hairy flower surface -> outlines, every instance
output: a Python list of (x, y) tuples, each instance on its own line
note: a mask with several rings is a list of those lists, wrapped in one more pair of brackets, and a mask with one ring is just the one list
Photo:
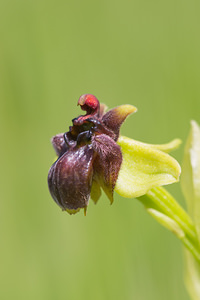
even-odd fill
[(117, 142), (121, 125), (128, 115), (136, 111), (136, 107), (129, 105), (123, 105), (115, 108), (105, 113), (105, 105), (101, 105), (95, 96), (88, 94), (80, 96), (78, 103), (86, 113), (72, 120), (73, 126), (70, 126), (68, 132), (54, 136), (52, 139), (52, 143), (58, 156), (58, 158), (49, 170), (48, 181), (50, 193), (55, 201), (63, 210), (67, 210), (70, 214), (79, 211), (81, 207), (86, 209), (90, 196), (96, 204), (100, 196), (102, 188), (112, 203), (113, 201), (113, 193), (122, 161), (122, 155), (120, 147)]
[(86, 211), (90, 196), (96, 204), (101, 195), (101, 189), (103, 189), (112, 204), (114, 188), (122, 197), (138, 197), (144, 194), (153, 187), (171, 183), (178, 180), (180, 173), (180, 167), (176, 160), (166, 153), (179, 145), (180, 141), (176, 140), (164, 145), (151, 145), (139, 142), (125, 137), (119, 136), (120, 128), (126, 117), (137, 110), (133, 105), (122, 105), (105, 112), (106, 107), (104, 104), (100, 104), (96, 97), (90, 94), (85, 94), (80, 97), (78, 103), (86, 113), (72, 120), (73, 125), (69, 127), (69, 131), (63, 134), (58, 134), (51, 139), (58, 158), (49, 170), (48, 179), (49, 190), (54, 200), (62, 209), (67, 211), (71, 214), (75, 213), (82, 208)]

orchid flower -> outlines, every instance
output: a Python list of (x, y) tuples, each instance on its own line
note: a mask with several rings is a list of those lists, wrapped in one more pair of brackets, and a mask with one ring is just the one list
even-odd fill
[(180, 173), (180, 167), (177, 161), (165, 152), (167, 152), (179, 146), (181, 140), (175, 140), (170, 143), (163, 145), (154, 145), (142, 143), (126, 137), (120, 136), (120, 128), (122, 124), (129, 115), (137, 111), (135, 107), (131, 105), (122, 105), (105, 112), (106, 108), (105, 104), (100, 104), (97, 98), (90, 94), (86, 94), (79, 97), (78, 104), (87, 113), (72, 120), (73, 125), (69, 127), (69, 131), (63, 134), (58, 134), (52, 138), (52, 142), (58, 157), (50, 169), (48, 177), (48, 182), (50, 193), (57, 204), (64, 210), (72, 214), (76, 213), (82, 208), (86, 211), (90, 197), (96, 204), (101, 195), (101, 189), (105, 192), (111, 203), (113, 202), (113, 194), (114, 190), (122, 196), (132, 198), (141, 196), (145, 194), (154, 187), (169, 184), (178, 181)]

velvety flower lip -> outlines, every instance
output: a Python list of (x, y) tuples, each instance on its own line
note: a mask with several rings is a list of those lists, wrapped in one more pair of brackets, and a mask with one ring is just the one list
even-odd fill
[(101, 189), (105, 192), (111, 203), (113, 202), (113, 194), (114, 190), (123, 197), (132, 198), (142, 196), (154, 187), (169, 184), (178, 181), (181, 170), (178, 162), (167, 153), (179, 146), (180, 140), (177, 139), (167, 144), (161, 145), (155, 145), (142, 143), (129, 138), (120, 136), (120, 128), (126, 117), (137, 110), (133, 105), (122, 105), (105, 112), (106, 108), (105, 104), (100, 104), (98, 100), (94, 95), (88, 94), (84, 94), (79, 98), (78, 103), (86, 114), (73, 119), (72, 124), (67, 132), (57, 135), (52, 138), (52, 143), (58, 157), (56, 161), (49, 170), (48, 179), (49, 190), (53, 199), (62, 209), (74, 214), (82, 208), (86, 211), (90, 197), (96, 204), (101, 195)]
[(73, 125), (69, 127), (69, 131), (62, 134), (55, 135), (52, 139), (52, 143), (58, 157), (56, 161), (49, 170), (48, 179), (49, 190), (53, 199), (62, 209), (67, 211), (71, 214), (75, 213), (82, 208), (86, 211), (90, 196), (96, 204), (101, 194), (101, 189), (103, 189), (112, 204), (113, 200), (113, 193), (118, 176), (122, 161), (122, 155), (120, 147), (117, 143), (119, 135), (120, 127), (128, 115), (136, 111), (135, 107), (131, 105), (122, 105), (110, 110), (105, 113), (106, 106), (99, 103), (98, 99), (93, 95), (89, 94), (85, 94), (80, 97), (78, 103), (83, 111), (87, 111), (85, 115), (81, 115), (71, 121)]

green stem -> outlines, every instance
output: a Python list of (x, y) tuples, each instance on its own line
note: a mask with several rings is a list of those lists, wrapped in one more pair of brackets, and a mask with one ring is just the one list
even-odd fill
[(191, 242), (190, 240), (185, 237), (182, 239), (181, 239), (186, 248), (189, 250), (197, 261), (199, 264), (200, 262), (200, 254), (199, 249), (198, 249), (195, 247), (194, 246)]
[(195, 227), (190, 217), (176, 201), (171, 194), (166, 191), (163, 187), (156, 187), (151, 189), (148, 193), (142, 196), (137, 199), (148, 209), (150, 208), (156, 210), (161, 213), (167, 216), (176, 222), (184, 232), (184, 236), (180, 238), (183, 243), (190, 251), (198, 262), (200, 262), (200, 249), (196, 232)]

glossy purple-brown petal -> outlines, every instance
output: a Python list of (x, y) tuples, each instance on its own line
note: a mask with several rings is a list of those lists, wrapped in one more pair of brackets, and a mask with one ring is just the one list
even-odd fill
[(75, 211), (88, 205), (90, 194), (92, 181), (94, 152), (91, 145), (86, 145), (82, 147), (77, 147), (70, 149), (61, 156), (52, 166), (49, 172), (48, 179), (48, 183), (50, 192), (53, 198), (58, 205), (64, 210), (73, 210)]
[(92, 145), (94, 150), (97, 154), (96, 158), (94, 162), (94, 178), (103, 189), (106, 194), (112, 203), (113, 201), (113, 193), (116, 182), (122, 161), (122, 154), (120, 148), (112, 138), (104, 134), (93, 136), (92, 141)]
[(64, 133), (58, 134), (51, 139), (51, 142), (56, 152), (56, 153), (59, 157), (61, 156), (67, 151), (71, 148), (75, 147), (77, 143), (76, 140), (74, 140), (70, 132), (68, 132)]
[(51, 142), (54, 148), (57, 155), (60, 156), (65, 152), (69, 149), (68, 148), (66, 144), (63, 136), (64, 134), (62, 133), (60, 134), (58, 134), (51, 139)]
[(121, 105), (110, 110), (106, 113), (103, 115), (102, 120), (106, 127), (107, 127), (115, 133), (115, 140), (116, 142), (119, 136), (120, 127), (127, 117), (129, 115), (132, 113), (137, 111), (137, 110), (134, 106), (130, 105)]

